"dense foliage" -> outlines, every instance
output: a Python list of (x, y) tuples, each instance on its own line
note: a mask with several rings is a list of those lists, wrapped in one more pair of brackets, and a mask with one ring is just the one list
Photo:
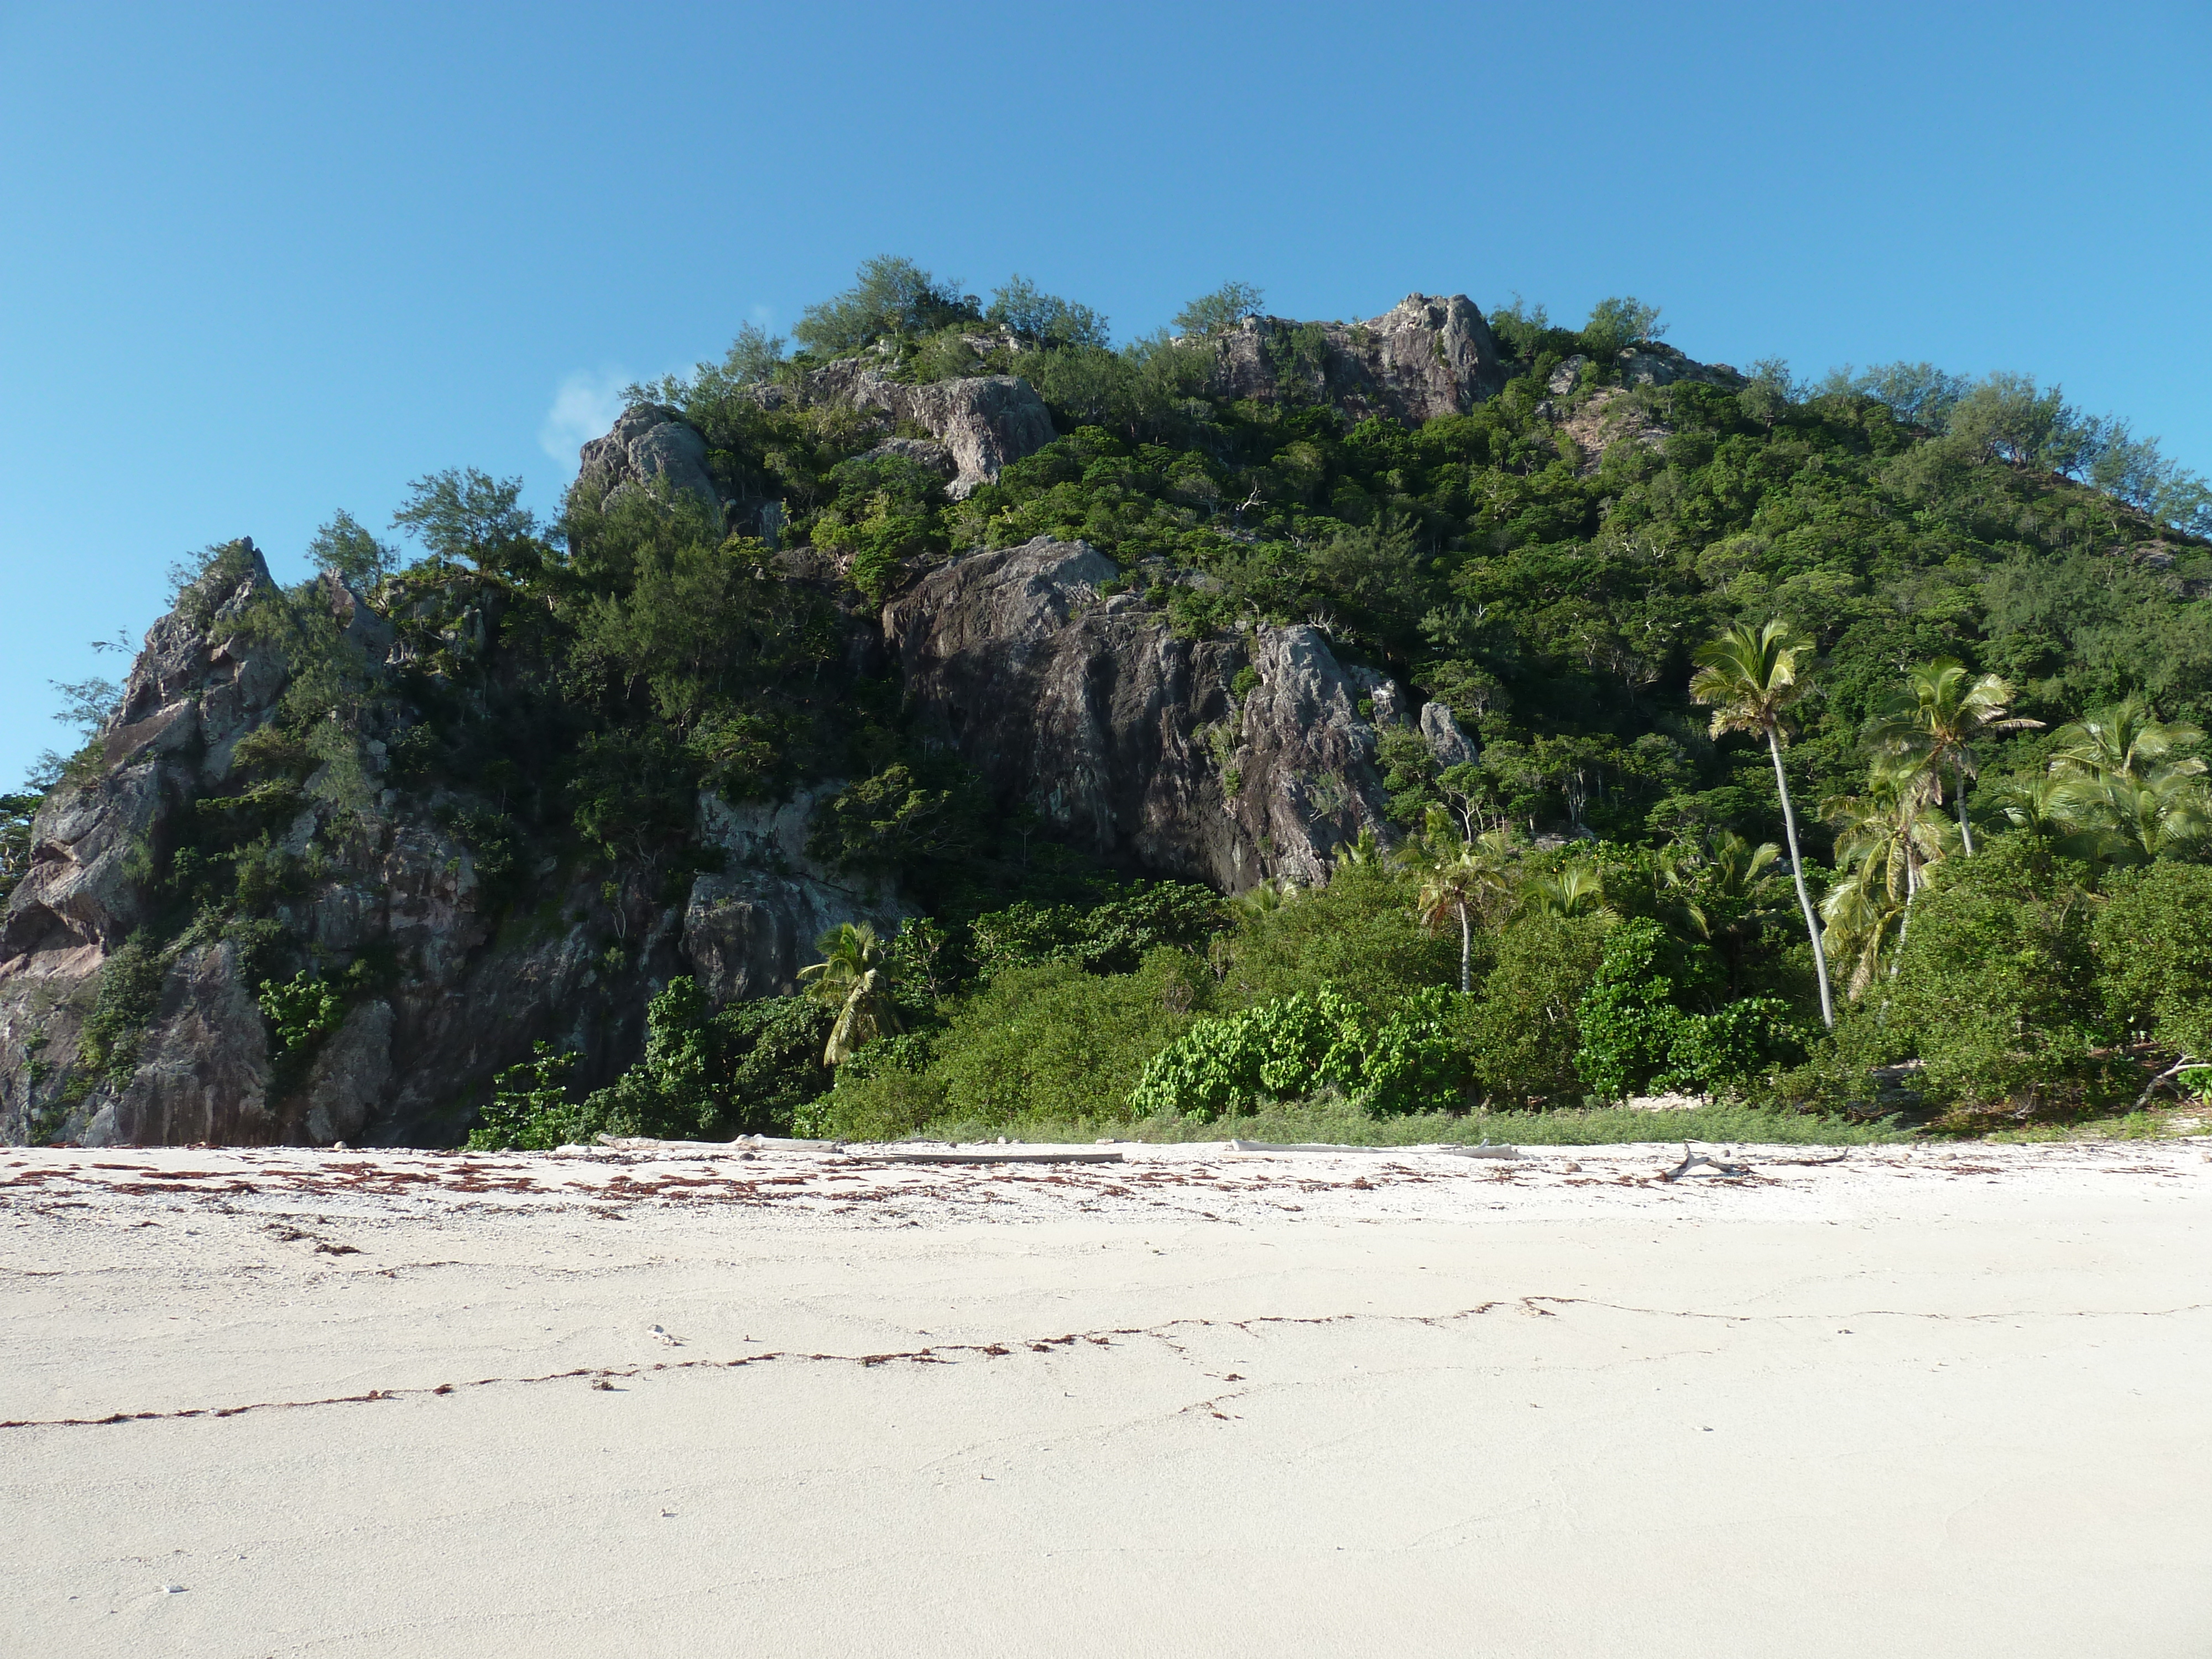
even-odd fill
[[(619, 970), (640, 903), (672, 901), (719, 855), (697, 842), (696, 792), (771, 797), (821, 778), (854, 779), (816, 815), (809, 850), (861, 874), (890, 875), (925, 909), (887, 939), (827, 943), (817, 994), (715, 1012), (685, 979), (653, 997), (644, 1059), (617, 1084), (578, 1100), (557, 1053), (509, 1072), (483, 1119), (482, 1144), (532, 1146), (611, 1130), (690, 1135), (766, 1127), (897, 1133), (928, 1122), (1218, 1113), (1325, 1094), (1376, 1114), (1716, 1091), (1860, 1112), (1907, 1097), (1966, 1112), (2087, 1109), (2211, 1042), (2200, 726), (2212, 707), (2212, 493), (2119, 422), (2088, 418), (2018, 376), (1969, 383), (1911, 364), (1797, 382), (1778, 363), (1733, 379), (1624, 386), (1615, 359), (1659, 332), (1651, 307), (1609, 300), (1577, 331), (1516, 303), (1492, 317), (1511, 378), (1498, 397), (1418, 428), (1339, 415), (1320, 375), (1285, 372), (1277, 399), (1211, 396), (1212, 338), (1261, 304), (1241, 283), (1193, 302), (1167, 332), (1115, 347), (1103, 317), (1016, 277), (985, 301), (902, 260), (878, 259), (780, 341), (748, 328), (723, 362), (634, 391), (696, 424), (737, 532), (665, 488), (574, 492), (556, 526), (520, 508), (518, 483), (459, 471), (422, 479), (396, 521), (428, 550), (410, 565), (341, 513), (314, 550), (398, 630), (404, 671), (372, 682), (310, 591), (263, 599), (239, 621), (301, 664), (278, 722), (240, 747), (229, 785), (157, 872), (165, 908), (143, 951), (221, 931), (255, 951), (278, 1054), (306, 1053), (386, 964), (322, 964), (272, 921), (322, 854), (282, 835), (307, 793), (358, 802), (388, 787), (428, 800), (470, 854), (486, 908), (527, 921), (539, 861), (605, 871), (604, 949)], [(993, 811), (959, 763), (912, 741), (893, 682), (856, 672), (848, 643), (883, 598), (936, 560), (1046, 533), (1089, 541), (1182, 634), (1298, 620), (1455, 712), (1480, 758), (1441, 769), (1412, 730), (1385, 731), (1381, 754), (1403, 849), (1352, 855), (1325, 887), (1237, 900), (1176, 884), (1119, 884), (1014, 813)], [(962, 501), (852, 410), (777, 394), (831, 359), (859, 353), (896, 379), (1020, 374), (1050, 406), (1058, 438)], [(1740, 627), (1796, 678), (1765, 713), (1728, 715), (1710, 646)], [(0, 880), (21, 872), (23, 804), (0, 801)], [(179, 600), (212, 605), (236, 574), (216, 549)], [(114, 1033), (91, 1039), (109, 1069), (128, 1053)], [(1290, 329), (1287, 367), (1319, 348)]]

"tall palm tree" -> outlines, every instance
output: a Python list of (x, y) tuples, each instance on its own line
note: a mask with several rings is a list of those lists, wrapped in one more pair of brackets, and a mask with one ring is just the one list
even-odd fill
[[(2154, 707), (2132, 694), (2118, 704), (2057, 731), (2049, 768), (2056, 775), (2085, 776), (2110, 773), (2129, 778), (2141, 777), (2174, 750), (2203, 741), (2203, 730), (2190, 723), (2160, 721)], [(2202, 774), (2206, 769), (2203, 761), (2192, 757), (2166, 763), (2184, 774)]]
[(1866, 735), (1869, 746), (1882, 754), (1911, 758), (1921, 769), (1933, 799), (1941, 805), (1947, 769), (1954, 784), (1962, 846), (1968, 857), (1974, 852), (1966, 797), (1968, 780), (1979, 774), (1976, 741), (1980, 736), (2041, 728), (2040, 720), (2007, 715), (2014, 691), (2008, 682), (1993, 672), (1975, 676), (1954, 659), (1942, 658), (1908, 671), (1905, 688), (1885, 711), (1869, 724)]
[(835, 1068), (868, 1042), (901, 1029), (896, 1010), (891, 1000), (886, 951), (870, 924), (847, 922), (823, 935), (816, 945), (826, 959), (799, 970), (806, 994), (839, 1011), (823, 1051), (823, 1065)]
[(1503, 891), (1507, 884), (1506, 868), (1513, 850), (1504, 831), (1492, 830), (1462, 845), (1455, 855), (1432, 862), (1425, 871), (1415, 902), (1416, 916), (1432, 933), (1455, 918), (1462, 933), (1461, 994), (1471, 994), (1471, 945), (1473, 914), (1486, 894)]
[(1798, 657), (1807, 647), (1794, 638), (1787, 624), (1776, 619), (1758, 629), (1739, 623), (1699, 649), (1695, 657), (1699, 665), (1690, 684), (1692, 699), (1714, 708), (1710, 730), (1715, 738), (1731, 732), (1757, 732), (1767, 740), (1775, 772), (1796, 888), (1814, 953), (1824, 1024), (1832, 1029), (1834, 1018), (1821, 930), (1805, 880), (1794, 811), (1781, 752), (1787, 738), (1786, 711), (1805, 689), (1799, 678)]

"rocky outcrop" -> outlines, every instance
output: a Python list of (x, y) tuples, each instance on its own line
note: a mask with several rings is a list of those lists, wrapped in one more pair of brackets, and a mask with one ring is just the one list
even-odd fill
[(1691, 359), (1674, 348), (1655, 341), (1620, 350), (1617, 362), (1618, 374), (1623, 385), (1662, 386), (1681, 381), (1696, 381), (1732, 391), (1746, 385), (1745, 377), (1727, 364), (1706, 365)]
[[(1314, 628), (1262, 626), (1246, 637), (1176, 639), (1164, 614), (1127, 594), (1102, 601), (1098, 586), (1119, 574), (1111, 562), (1085, 544), (1040, 538), (1020, 546), (971, 555), (930, 573), (885, 608), (884, 627), (927, 740), (957, 750), (1005, 805), (1025, 804), (1071, 842), (1127, 866), (1201, 879), (1235, 892), (1280, 875), (1310, 883), (1323, 878), (1334, 849), (1367, 830), (1387, 836), (1373, 726), (1358, 704), (1376, 701)], [(1255, 671), (1238, 691), (1239, 672)]]
[(769, 404), (792, 397), (805, 404), (830, 403), (882, 413), (895, 421), (911, 422), (927, 429), (955, 465), (948, 495), (963, 500), (981, 484), (996, 480), (1002, 467), (1043, 448), (1055, 435), (1048, 410), (1026, 380), (1006, 375), (974, 376), (918, 385), (892, 380), (860, 357), (838, 361), (809, 374), (798, 388), (763, 387), (758, 393)]
[(691, 495), (707, 507), (715, 526), (724, 522), (724, 503), (708, 467), (705, 438), (675, 410), (653, 403), (629, 406), (607, 434), (582, 446), (578, 483), (599, 492), (602, 503), (622, 489), (645, 487), (653, 477), (665, 477), (671, 489)]
[(1450, 708), (1440, 702), (1430, 702), (1422, 708), (1419, 728), (1434, 761), (1442, 769), (1475, 762), (1480, 754), (1476, 744), (1462, 731)]
[(1467, 411), (1503, 389), (1508, 376), (1497, 342), (1478, 309), (1463, 295), (1443, 298), (1415, 294), (1380, 316), (1362, 323), (1297, 323), (1273, 317), (1249, 317), (1212, 342), (1216, 358), (1211, 390), (1222, 398), (1328, 403), (1354, 421), (1381, 415), (1413, 424)]
[(819, 958), (813, 947), (821, 936), (847, 922), (869, 921), (885, 938), (908, 908), (891, 886), (865, 882), (822, 865), (806, 851), (807, 828), (815, 808), (842, 787), (833, 781), (796, 791), (783, 802), (731, 804), (711, 793), (702, 794), (699, 808), (702, 839), (724, 850), (725, 869), (696, 878), (682, 923), (682, 951), (702, 989), (715, 1004), (788, 994), (796, 989), (799, 968)]

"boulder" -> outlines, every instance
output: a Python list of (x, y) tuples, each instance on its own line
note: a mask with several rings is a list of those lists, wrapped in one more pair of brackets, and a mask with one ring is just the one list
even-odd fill
[(600, 491), (602, 501), (622, 489), (641, 487), (656, 476), (665, 477), (671, 489), (691, 494), (706, 506), (716, 527), (723, 524), (723, 504), (707, 464), (705, 438), (675, 410), (653, 404), (638, 404), (625, 410), (608, 434), (584, 444), (580, 453), (579, 479)]
[(770, 404), (793, 395), (803, 404), (831, 403), (882, 413), (896, 421), (908, 421), (927, 428), (951, 459), (955, 471), (947, 494), (962, 500), (985, 483), (995, 481), (1003, 466), (1033, 453), (1055, 436), (1048, 410), (1026, 380), (1006, 375), (967, 377), (917, 385), (890, 380), (862, 357), (836, 362), (808, 375), (795, 392), (781, 387), (760, 387), (756, 393)]

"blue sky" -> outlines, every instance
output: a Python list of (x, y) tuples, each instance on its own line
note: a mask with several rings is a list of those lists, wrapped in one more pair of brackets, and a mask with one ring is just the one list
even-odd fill
[(1126, 338), (1231, 276), (1260, 283), (1280, 315), (1366, 317), (1413, 290), (1466, 293), (1485, 309), (1516, 290), (1571, 322), (1609, 293), (1661, 304), (1674, 344), (1706, 361), (1787, 357), (1801, 374), (1899, 357), (2034, 374), (2212, 472), (2207, 192), (2212, 13), (2200, 5), (1508, 6), (676, 4), (138, 6), (0, 1), (0, 787), (46, 747), (72, 748), (48, 682), (117, 671), (88, 641), (143, 630), (162, 607), (167, 565), (210, 542), (250, 533), (289, 580), (314, 527), (341, 506), (380, 526), (416, 475), (455, 464), (526, 477), (532, 502), (550, 508), (621, 384), (716, 355), (749, 319), (783, 326), (876, 252), (899, 252), (983, 292), (1014, 270), (1104, 311)]

